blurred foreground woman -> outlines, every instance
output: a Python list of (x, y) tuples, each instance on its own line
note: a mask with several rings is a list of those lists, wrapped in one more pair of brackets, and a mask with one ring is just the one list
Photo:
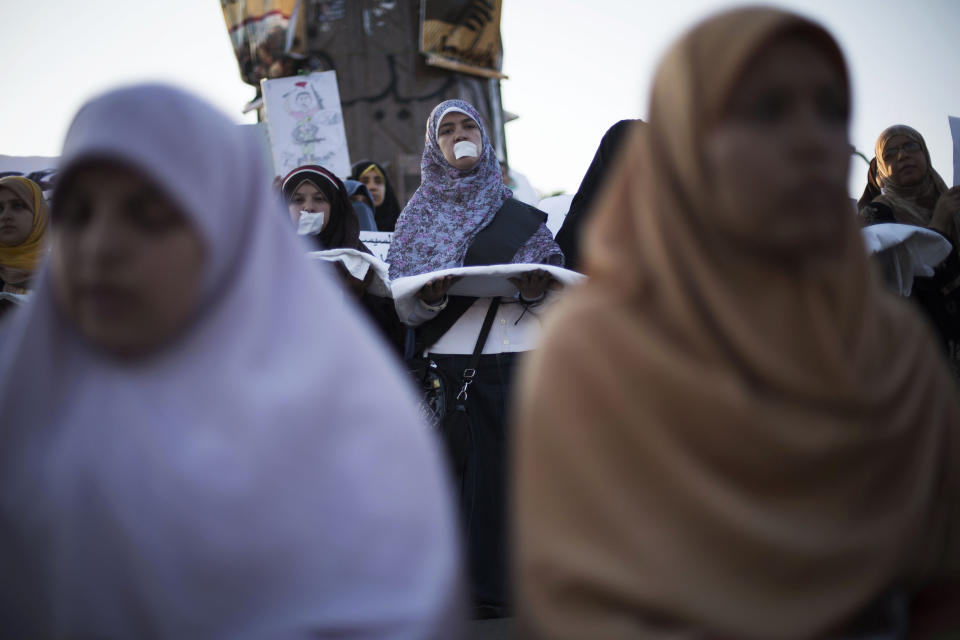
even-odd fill
[[(2, 413), (0, 460), (0, 628), (11, 637), (130, 637), (199, 638), (335, 637), (444, 638), (455, 636), (459, 576), (453, 517), (438, 452), (416, 417), (406, 383), (348, 307), (329, 303), (338, 298), (332, 283), (305, 259), (293, 235), (276, 222), (281, 213), (253, 139), (205, 104), (172, 88), (147, 85), (110, 92), (81, 108), (68, 132), (54, 208), (55, 248), (32, 301), (0, 329), (0, 405)], [(357, 379), (378, 390), (377, 402), (369, 402)]]
[(907, 303), (885, 293), (870, 270), (847, 199), (849, 87), (842, 52), (821, 26), (773, 9), (745, 9), (719, 15), (698, 26), (671, 49), (660, 67), (653, 86), (649, 128), (635, 132), (595, 216), (586, 254), (590, 282), (560, 303), (524, 373), (518, 429), (516, 495), (518, 603), (525, 638), (725, 638), (904, 637), (902, 605), (924, 586), (958, 576), (960, 418), (956, 394), (929, 332)]

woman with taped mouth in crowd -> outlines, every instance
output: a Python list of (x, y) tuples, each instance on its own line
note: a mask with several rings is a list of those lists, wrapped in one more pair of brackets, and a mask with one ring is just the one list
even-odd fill
[[(878, 138), (875, 149), (875, 179), (880, 192), (867, 203), (860, 202), (860, 219), (864, 225), (892, 222), (928, 228), (943, 235), (952, 245), (952, 252), (936, 267), (933, 277), (916, 277), (910, 297), (917, 302), (938, 332), (946, 355), (956, 379), (960, 382), (960, 186), (949, 188), (932, 165), (925, 141), (918, 131), (906, 125), (894, 125), (885, 130)], [(868, 175), (866, 194), (871, 192)]]
[[(511, 299), (447, 296), (454, 279), (448, 276), (429, 281), (418, 293), (411, 311), (400, 320), (417, 329), (414, 353), (425, 353), (453, 380), (460, 382), (471, 363), (485, 320), (490, 329), (467, 397), (471, 439), (468, 446), (453, 450), (452, 458), (461, 496), (477, 617), (500, 617), (509, 614), (505, 517), (507, 450), (506, 408), (510, 399), (513, 372), (519, 355), (535, 347), (540, 333), (539, 314), (552, 294), (548, 289), (552, 277), (544, 270), (533, 270), (514, 280), (518, 292)], [(427, 121), (425, 146), (421, 163), (421, 185), (400, 215), (387, 259), (392, 279), (462, 266), (519, 263), (563, 265), (563, 255), (544, 223), (543, 212), (512, 199), (510, 190), (504, 186), (497, 158), (476, 108), (461, 100), (447, 100), (434, 108)], [(455, 434), (448, 434), (448, 443), (456, 440)]]
[(317, 165), (305, 165), (292, 170), (281, 180), (280, 187), (292, 222), (296, 227), (298, 235), (310, 237), (318, 250), (341, 248), (348, 248), (370, 253), (359, 237), (359, 224), (342, 181), (328, 169)]
[(0, 628), (4, 637), (164, 638), (459, 637), (461, 583), (455, 518), (439, 449), (422, 427), (408, 382), (351, 305), (331, 303), (341, 297), (334, 282), (304, 257), (301, 243), (277, 221), (283, 215), (255, 138), (206, 103), (171, 86), (141, 85), (111, 91), (82, 106), (66, 135), (52, 214), (53, 250), (30, 301), (5, 324), (0, 342), (0, 567)]
[(867, 257), (848, 199), (850, 85), (843, 54), (824, 28), (795, 14), (767, 8), (746, 8), (722, 13), (697, 25), (669, 49), (654, 76), (647, 127), (633, 130), (589, 225), (584, 255), (589, 281), (557, 303), (539, 349), (526, 360), (519, 391), (514, 509), (519, 637), (535, 639), (798, 638), (895, 638), (939, 636), (919, 632), (941, 614), (957, 618), (960, 566), (960, 402), (932, 335), (912, 305), (885, 290)]
[[(331, 171), (319, 165), (306, 165), (294, 169), (281, 180), (280, 186), (291, 220), (296, 227), (298, 235), (310, 237), (315, 250), (340, 249), (351, 249), (368, 254), (372, 254), (359, 238), (358, 219), (343, 182)], [(368, 291), (376, 272), (370, 268), (363, 280), (353, 277), (341, 263), (336, 263), (334, 267), (345, 285), (364, 308), (392, 349), (398, 355), (402, 354), (404, 331), (398, 318), (391, 298), (377, 296)]]

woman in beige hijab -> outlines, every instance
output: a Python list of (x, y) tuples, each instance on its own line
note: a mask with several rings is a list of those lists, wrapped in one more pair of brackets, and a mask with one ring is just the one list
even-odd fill
[(893, 222), (929, 228), (945, 236), (952, 245), (952, 251), (936, 268), (932, 277), (916, 278), (911, 295), (939, 334), (943, 350), (956, 379), (960, 382), (960, 250), (960, 186), (948, 188), (937, 171), (933, 168), (926, 142), (917, 130), (905, 125), (894, 125), (883, 131), (878, 138), (875, 149), (876, 180), (881, 193), (860, 208), (860, 220), (865, 225)]
[(920, 133), (908, 125), (893, 125), (882, 132), (878, 138), (875, 146), (876, 176), (881, 193), (871, 200), (870, 204), (861, 208), (860, 213), (865, 223), (884, 222), (894, 222), (932, 228), (947, 237), (956, 248), (960, 243), (960, 186), (948, 188), (942, 178), (932, 165), (928, 148)]
[(24, 295), (31, 287), (31, 280), (45, 253), (48, 218), (48, 208), (39, 185), (29, 179), (18, 176), (0, 177), (0, 291)]
[(855, 635), (864, 612), (894, 613), (884, 597), (893, 591), (908, 597), (922, 586), (958, 575), (960, 414), (955, 390), (927, 329), (906, 303), (884, 293), (868, 265), (847, 198), (849, 86), (842, 54), (834, 40), (818, 25), (779, 10), (751, 8), (724, 13), (701, 24), (675, 45), (661, 64), (653, 86), (648, 129), (635, 132), (595, 214), (585, 253), (591, 282), (562, 301), (524, 372), (516, 442), (515, 565), (522, 637), (605, 639), (681, 637), (791, 638)]

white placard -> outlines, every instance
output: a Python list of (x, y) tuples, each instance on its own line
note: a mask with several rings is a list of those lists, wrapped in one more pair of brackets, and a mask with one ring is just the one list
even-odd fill
[(261, 81), (275, 170), (281, 176), (300, 166), (312, 164), (322, 165), (344, 180), (350, 173), (351, 168), (335, 70), (313, 73), (303, 76), (294, 76)]
[(953, 157), (954, 171), (953, 186), (960, 186), (960, 117), (948, 116), (952, 136), (953, 146)]
[(393, 232), (361, 231), (359, 234), (359, 238), (368, 249), (379, 259), (385, 261), (392, 241)]

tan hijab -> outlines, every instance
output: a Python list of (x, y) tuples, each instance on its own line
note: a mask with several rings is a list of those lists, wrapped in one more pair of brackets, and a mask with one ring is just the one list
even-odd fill
[[(877, 179), (881, 189), (881, 195), (876, 197), (872, 202), (881, 202), (890, 207), (897, 221), (904, 224), (926, 227), (930, 224), (935, 203), (948, 189), (941, 176), (933, 169), (929, 152), (925, 141), (919, 132), (907, 125), (894, 125), (883, 131), (878, 138), (875, 148), (877, 167)], [(909, 187), (901, 185), (893, 178), (892, 169), (883, 159), (883, 154), (889, 141), (896, 136), (905, 136), (921, 145), (926, 161), (927, 172), (920, 184)], [(960, 226), (955, 218), (951, 236), (954, 246), (960, 247)]]
[(952, 383), (927, 330), (903, 303), (884, 293), (869, 270), (853, 217), (841, 210), (842, 230), (832, 251), (778, 260), (742, 248), (744, 240), (763, 241), (756, 221), (712, 211), (710, 182), (701, 162), (701, 141), (744, 69), (770, 39), (791, 31), (806, 31), (843, 65), (837, 45), (818, 25), (774, 9), (744, 9), (723, 14), (700, 25), (671, 49), (655, 77), (648, 129), (635, 132), (595, 214), (587, 245), (589, 283), (568, 296), (550, 319), (541, 347), (527, 362), (521, 384), (516, 448), (515, 559), (521, 638), (683, 638), (697, 630), (738, 638), (804, 638), (841, 625), (891, 585), (923, 583), (933, 571), (960, 571), (956, 540), (960, 412)]
[(19, 245), (11, 247), (0, 246), (0, 278), (6, 285), (3, 290), (12, 289), (18, 293), (22, 293), (46, 252), (46, 234), (49, 216), (48, 208), (39, 186), (29, 179), (17, 176), (0, 177), (0, 189), (6, 189), (16, 194), (33, 211), (33, 220), (31, 232), (24, 242)]

